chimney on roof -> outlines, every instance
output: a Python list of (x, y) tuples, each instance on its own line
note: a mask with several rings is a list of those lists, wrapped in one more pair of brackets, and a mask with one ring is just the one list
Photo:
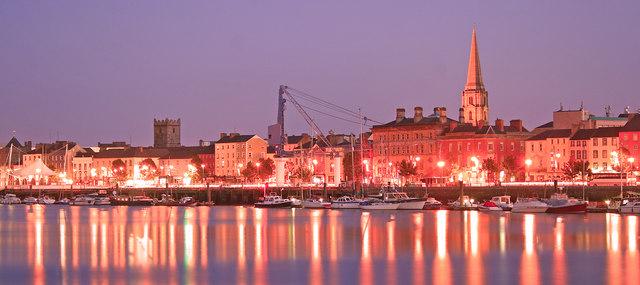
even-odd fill
[(417, 105), (414, 109), (414, 123), (420, 122), (423, 118), (423, 108), (418, 106)]
[(515, 129), (519, 132), (522, 132), (523, 130), (523, 125), (522, 120), (518, 119), (514, 119), (516, 120), (510, 120), (510, 127), (511, 127)]
[(223, 132), (221, 132), (220, 135), (220, 139), (222, 139), (228, 136), (227, 133)]
[(464, 110), (463, 108), (459, 108), (459, 120), (458, 118), (459, 123), (463, 124), (465, 123), (464, 116)]
[(440, 123), (445, 123), (447, 122), (447, 118), (446, 107), (440, 107), (439, 119)]
[(458, 123), (456, 121), (452, 120), (449, 123), (449, 131), (451, 131), (456, 128)]
[(239, 136), (241, 135), (238, 133), (231, 133), (228, 135), (232, 138)]
[(396, 123), (398, 123), (402, 121), (405, 117), (405, 109), (403, 108), (397, 108), (396, 111)]
[(496, 119), (495, 122), (495, 126), (498, 131), (503, 132), (504, 132), (504, 121), (501, 119)]

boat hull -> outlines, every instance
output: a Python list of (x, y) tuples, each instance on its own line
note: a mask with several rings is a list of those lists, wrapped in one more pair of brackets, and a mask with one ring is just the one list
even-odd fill
[(329, 207), (330, 207), (331, 204), (330, 203), (322, 202), (308, 202), (306, 201), (302, 203), (302, 207), (308, 209), (323, 209)]
[(426, 203), (425, 204), (423, 208), (425, 210), (437, 210), (441, 209), (442, 205), (443, 204)]
[(415, 201), (403, 201), (398, 203), (398, 210), (420, 210), (424, 209), (426, 202), (427, 201), (423, 201), (417, 200)]
[(619, 210), (621, 214), (640, 214), (640, 206), (628, 207), (621, 206)]
[(257, 208), (289, 208), (291, 207), (291, 203), (289, 200), (288, 202), (274, 203), (256, 203), (253, 205)]
[(374, 203), (376, 204), (366, 205), (361, 205), (360, 208), (364, 210), (395, 210), (399, 209), (399, 204), (385, 203)]
[(585, 213), (587, 209), (587, 203), (580, 203), (582, 204), (577, 204), (562, 206), (553, 206), (549, 207), (546, 211), (546, 213)]
[(505, 211), (500, 207), (491, 207), (479, 206), (478, 209), (479, 211), (486, 212), (500, 212)]
[(337, 203), (333, 202), (335, 203), (331, 203), (331, 209), (360, 209), (360, 205), (358, 202), (342, 203)]
[(548, 207), (513, 207), (511, 211), (511, 212), (516, 213), (545, 213), (548, 209)]

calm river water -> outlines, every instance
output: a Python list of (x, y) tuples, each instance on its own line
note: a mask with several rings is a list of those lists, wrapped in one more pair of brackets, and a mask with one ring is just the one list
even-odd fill
[(640, 277), (640, 253), (638, 248), (639, 216), (623, 216), (616, 214), (585, 214), (569, 215), (428, 211), (366, 212), (355, 210), (257, 209), (249, 207), (204, 207), (188, 208), (150, 207), (89, 207), (0, 205), (0, 283), (137, 284), (192, 283), (245, 284), (334, 284), (338, 283), (417, 284), (433, 283), (442, 284), (638, 284)]

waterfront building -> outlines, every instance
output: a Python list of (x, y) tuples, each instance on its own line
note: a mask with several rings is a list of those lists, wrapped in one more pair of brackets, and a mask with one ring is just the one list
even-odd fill
[(73, 167), (73, 158), (76, 154), (85, 152), (85, 149), (75, 142), (67, 141), (57, 141), (53, 143), (43, 143), (37, 144), (35, 148), (22, 155), (22, 159), (23, 167), (27, 167), (39, 159), (50, 168), (58, 173), (72, 177)]
[(570, 139), (573, 133), (571, 129), (550, 129), (532, 136), (525, 141), (525, 160), (529, 162), (525, 169), (527, 173), (529, 180), (547, 180), (557, 178), (562, 176), (561, 171), (562, 166), (569, 161), (570, 157), (568, 154), (570, 143)]
[(205, 174), (204, 176), (214, 175), (215, 171), (215, 155), (213, 146), (192, 146), (186, 147), (166, 148), (166, 154), (159, 158), (158, 170), (162, 176), (168, 176), (178, 180), (182, 179), (186, 174), (192, 171), (196, 171), (200, 175)]
[[(132, 147), (125, 149), (112, 149), (98, 152), (93, 156), (92, 167), (96, 169), (98, 179), (109, 179), (116, 176), (115, 173), (123, 171), (126, 173), (126, 177), (130, 178), (134, 176), (135, 167), (140, 165), (144, 160), (151, 159), (157, 167), (158, 167), (160, 158), (168, 154), (167, 149), (161, 148), (137, 147)], [(125, 166), (121, 169), (114, 169), (112, 163), (117, 160), (123, 161)]]
[(180, 137), (181, 119), (167, 119), (162, 120), (154, 119), (154, 147), (177, 147), (181, 146)]
[(458, 122), (447, 117), (446, 108), (437, 106), (432, 114), (424, 117), (422, 107), (415, 107), (413, 118), (405, 116), (405, 108), (396, 108), (396, 120), (380, 125), (374, 125), (371, 129), (373, 171), (374, 183), (398, 182), (399, 165), (404, 160), (411, 163), (415, 163), (418, 177), (424, 177), (436, 175), (438, 170), (436, 163), (442, 159), (437, 139), (448, 129), (456, 128)]
[(633, 163), (632, 167), (637, 168), (638, 163), (640, 163), (640, 115), (634, 113), (630, 118), (627, 124), (620, 129), (619, 135), (619, 139), (621, 146), (622, 152), (628, 154), (628, 156), (632, 158)]
[(487, 178), (494, 180), (495, 177), (486, 177), (481, 173), (483, 160), (492, 159), (502, 169), (504, 165), (508, 165), (507, 173), (509, 176), (504, 179), (517, 178), (521, 175), (524, 168), (525, 146), (525, 141), (530, 135), (521, 120), (511, 120), (509, 125), (505, 125), (503, 119), (496, 119), (494, 126), (481, 124), (476, 126), (469, 124), (458, 125), (439, 138), (440, 159), (449, 170), (455, 170), (466, 183), (482, 183), (487, 182)]
[(241, 135), (237, 133), (221, 133), (219, 140), (215, 142), (215, 176), (237, 177), (240, 176), (241, 170), (246, 166), (248, 162), (256, 163), (259, 159), (267, 157), (267, 141), (263, 139), (259, 136), (254, 134), (250, 135)]
[(619, 145), (619, 133), (622, 127), (604, 127), (595, 129), (582, 129), (575, 132), (570, 139), (570, 160), (587, 163), (593, 172), (612, 171), (618, 162), (618, 154), (620, 150)]
[(95, 182), (97, 178), (97, 172), (94, 167), (93, 160), (95, 153), (92, 148), (84, 148), (85, 152), (79, 152), (72, 158), (73, 176), (68, 178), (73, 179), (74, 183), (79, 183), (86, 184), (91, 182)]

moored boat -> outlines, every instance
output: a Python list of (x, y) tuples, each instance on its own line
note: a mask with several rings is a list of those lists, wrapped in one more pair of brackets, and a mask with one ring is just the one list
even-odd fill
[(5, 194), (4, 198), (2, 200), (2, 204), (20, 204), (23, 202), (14, 194)]
[(442, 207), (442, 203), (434, 198), (432, 197), (430, 197), (426, 199), (424, 208), (422, 209), (429, 210), (437, 210), (441, 208)]
[(30, 197), (32, 196), (28, 197), (27, 197), (22, 200), (23, 203), (26, 204), (30, 205), (35, 204), (39, 203), (38, 202), (38, 200), (34, 197)]
[(546, 211), (548, 213), (585, 213), (588, 205), (588, 203), (584, 201), (574, 198), (568, 197), (567, 194), (561, 193), (555, 193), (548, 199), (542, 201), (549, 205), (549, 207)]
[(633, 199), (635, 200), (630, 200), (625, 203), (622, 204), (619, 208), (619, 212), (622, 214), (640, 214), (640, 199)]
[(302, 206), (303, 208), (312, 209), (319, 209), (326, 208), (331, 206), (331, 203), (327, 202), (326, 202), (321, 198), (308, 198), (303, 201), (302, 202)]
[(513, 205), (511, 201), (511, 196), (505, 195), (501, 196), (494, 196), (490, 201), (492, 202), (498, 207), (505, 211), (511, 211)]
[(487, 212), (500, 211), (500, 212), (504, 211), (503, 209), (494, 202), (492, 201), (487, 201), (478, 206), (478, 210), (481, 211)]
[(549, 205), (541, 201), (537, 198), (518, 198), (513, 205), (511, 212), (518, 213), (542, 213), (546, 212), (549, 207)]
[(38, 204), (48, 205), (53, 204), (55, 203), (55, 199), (53, 199), (47, 196), (42, 196), (38, 198)]
[(259, 201), (253, 204), (257, 208), (290, 208), (291, 206), (291, 201), (288, 199), (284, 199), (280, 196), (274, 193), (270, 193), (270, 194), (264, 197)]
[(336, 199), (331, 202), (331, 209), (359, 209), (361, 200), (354, 199), (353, 197), (349, 196), (343, 196)]
[(297, 197), (293, 196), (286, 198), (291, 201), (291, 206), (295, 208), (301, 208), (302, 206), (302, 200)]
[(373, 198), (369, 198), (369, 199), (362, 201), (359, 205), (361, 209), (366, 210), (396, 210), (400, 207), (400, 203), (385, 202), (384, 200)]
[(147, 196), (144, 196), (140, 195), (138, 196), (134, 196), (130, 197), (126, 203), (127, 206), (153, 206), (155, 203), (153, 199)]
[(395, 203), (399, 205), (397, 209), (404, 210), (419, 210), (423, 209), (426, 203), (426, 199), (422, 198), (412, 198), (408, 196), (405, 192), (400, 192), (392, 191), (386, 192), (386, 190), (383, 194), (383, 201), (389, 203)]
[(461, 211), (468, 210), (477, 210), (478, 206), (478, 205), (474, 203), (473, 199), (470, 199), (469, 196), (464, 195), (459, 197), (459, 199), (453, 202), (449, 203), (449, 209), (452, 210), (463, 210)]
[(155, 205), (162, 206), (177, 206), (179, 205), (178, 201), (177, 201), (167, 194), (162, 194), (162, 198), (155, 203)]
[(194, 206), (198, 203), (197, 202), (194, 198), (189, 196), (184, 196), (186, 197), (182, 197), (179, 201), (179, 205), (182, 206)]
[(63, 198), (55, 202), (55, 204), (64, 205), (68, 205), (70, 203), (70, 199), (66, 198)]
[(84, 195), (79, 195), (81, 196), (77, 196), (69, 202), (69, 205), (80, 206), (87, 206), (94, 205), (95, 201), (96, 200), (92, 197)]

